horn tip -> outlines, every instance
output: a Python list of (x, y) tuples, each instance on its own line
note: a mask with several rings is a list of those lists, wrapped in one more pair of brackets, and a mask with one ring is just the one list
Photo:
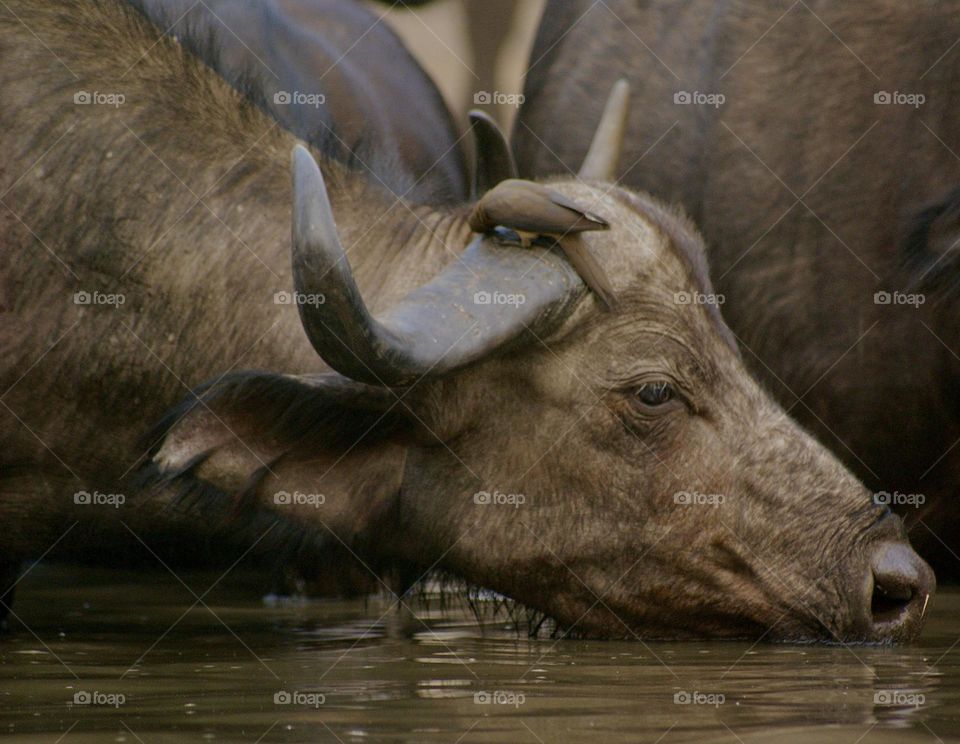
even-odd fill
[(479, 109), (471, 109), (468, 113), (468, 119), (472, 125), (478, 122), (491, 123), (496, 123), (496, 120), (491, 115), (484, 111)]
[(517, 177), (518, 171), (509, 143), (494, 117), (487, 113), (478, 109), (473, 109), (468, 113), (470, 128), (475, 142), (476, 158), (472, 195), (477, 198), (504, 180)]
[(610, 90), (597, 128), (584, 160), (579, 174), (580, 178), (611, 181), (615, 178), (629, 115), (630, 86), (625, 78), (619, 78), (614, 83)]
[(628, 113), (629, 103), (631, 90), (630, 85), (626, 78), (619, 78), (612, 87), (609, 98), (621, 118), (625, 118)]
[(292, 148), (291, 155), (291, 166), (295, 181), (300, 182), (311, 177), (315, 178), (320, 175), (319, 166), (310, 151), (302, 144), (298, 143)]
[(304, 157), (310, 157), (312, 160), (312, 156), (307, 148), (301, 143), (296, 143), (291, 151), (291, 159), (293, 163), (297, 163), (298, 161), (302, 161)]

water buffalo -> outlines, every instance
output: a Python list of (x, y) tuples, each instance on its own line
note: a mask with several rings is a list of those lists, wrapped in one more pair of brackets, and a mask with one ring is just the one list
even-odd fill
[[(387, 24), (360, 3), (337, 0), (264, 0), (255, 3), (230, 0), (132, 0), (148, 17), (207, 62), (225, 78), (255, 100), (288, 130), (341, 160), (363, 159), (364, 165), (397, 194), (413, 189), (409, 195), (434, 203), (462, 200), (467, 196), (467, 178), (457, 128), (438, 90)], [(394, 149), (387, 151), (366, 146), (369, 140), (395, 142)]]
[(878, 496), (906, 516), (914, 544), (944, 574), (956, 576), (960, 565), (960, 504), (955, 497), (960, 468), (958, 327), (955, 308), (960, 172), (960, 107), (952, 94), (960, 57), (960, 2), (905, 4), (882, 0), (847, 5), (825, 2), (648, 2), (550, 2), (533, 53), (524, 106), (515, 134), (521, 172), (529, 177), (564, 171), (581, 157), (589, 140), (587, 123), (602, 104), (602, 91), (621, 75), (627, 77), (642, 98), (630, 117), (621, 180), (683, 205), (705, 232), (718, 291), (725, 296), (724, 313), (752, 366), (784, 406), (850, 466)]
[[(517, 246), (510, 215), (483, 236), (470, 233), (476, 205), (436, 206), (399, 200), (378, 182), (299, 142), (197, 60), (117, 0), (9, 0), (0, 12), (0, 130), (6, 154), (0, 184), (5, 262), (2, 275), (3, 423), (0, 432), (0, 548), (6, 562), (60, 551), (75, 558), (98, 550), (126, 562), (122, 534), (141, 551), (160, 552), (164, 525), (249, 534), (248, 544), (294, 543), (316, 557), (318, 571), (347, 553), (376, 575), (395, 575), (397, 590), (433, 570), (497, 591), (553, 618), (565, 631), (605, 637), (720, 637), (894, 642), (918, 633), (934, 586), (933, 574), (906, 543), (901, 524), (823, 447), (790, 420), (749, 375), (714, 301), (700, 238), (690, 221), (648, 196), (608, 184), (625, 109), (622, 85), (609, 104), (579, 176), (543, 183), (551, 204), (571, 203), (610, 227), (578, 236), (608, 277), (618, 303), (612, 311), (594, 297), (551, 238)], [(133, 473), (164, 486), (160, 492), (132, 490)], [(151, 420), (161, 420), (142, 451), (137, 446)]]

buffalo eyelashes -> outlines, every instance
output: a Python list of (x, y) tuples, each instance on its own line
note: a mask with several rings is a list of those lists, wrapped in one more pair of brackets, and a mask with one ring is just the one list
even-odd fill
[(635, 391), (635, 396), (639, 402), (648, 407), (654, 407), (661, 406), (673, 400), (676, 396), (674, 388), (668, 382), (662, 381), (658, 381), (641, 384)]

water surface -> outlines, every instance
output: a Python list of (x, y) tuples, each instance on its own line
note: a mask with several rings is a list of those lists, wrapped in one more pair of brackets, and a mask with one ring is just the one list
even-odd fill
[(39, 566), (18, 586), (17, 615), (27, 625), (0, 642), (0, 735), (10, 742), (352, 742), (511, 742), (776, 742), (782, 744), (809, 742), (928, 742), (960, 740), (960, 590), (943, 589), (932, 603), (930, 620), (919, 644), (901, 648), (797, 646), (739, 643), (663, 643), (530, 640), (498, 622), (479, 625), (467, 608), (419, 604), (414, 618), (382, 599), (266, 603), (248, 590), (219, 586), (203, 595), (216, 578), (198, 574), (181, 577), (202, 602), (172, 576)]

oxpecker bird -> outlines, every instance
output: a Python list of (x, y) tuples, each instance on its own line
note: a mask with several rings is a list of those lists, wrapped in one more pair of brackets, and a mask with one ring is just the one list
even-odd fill
[[(471, 230), (485, 235), (499, 228), (506, 228), (516, 234), (519, 243), (527, 248), (537, 238), (554, 239), (583, 280), (609, 311), (615, 309), (617, 302), (609, 279), (580, 233), (609, 229), (609, 223), (598, 215), (556, 192), (537, 183), (518, 179), (509, 146), (496, 124), (483, 114), (473, 113), (471, 119), (478, 146), (478, 163), (474, 192), (479, 199), (469, 219)], [(578, 174), (583, 180), (614, 181), (617, 175), (620, 153), (627, 125), (629, 102), (629, 87), (625, 80), (618, 80), (612, 88), (595, 134)]]
[(589, 231), (609, 230), (610, 225), (606, 220), (553, 190), (534, 182), (517, 179), (509, 179), (499, 183), (478, 201), (469, 219), (470, 228), (476, 233), (486, 234), (498, 227), (507, 228), (516, 234), (521, 245), (528, 248), (536, 238), (545, 237), (555, 241), (585, 283), (610, 310), (616, 307), (616, 299), (607, 275), (579, 234)]

